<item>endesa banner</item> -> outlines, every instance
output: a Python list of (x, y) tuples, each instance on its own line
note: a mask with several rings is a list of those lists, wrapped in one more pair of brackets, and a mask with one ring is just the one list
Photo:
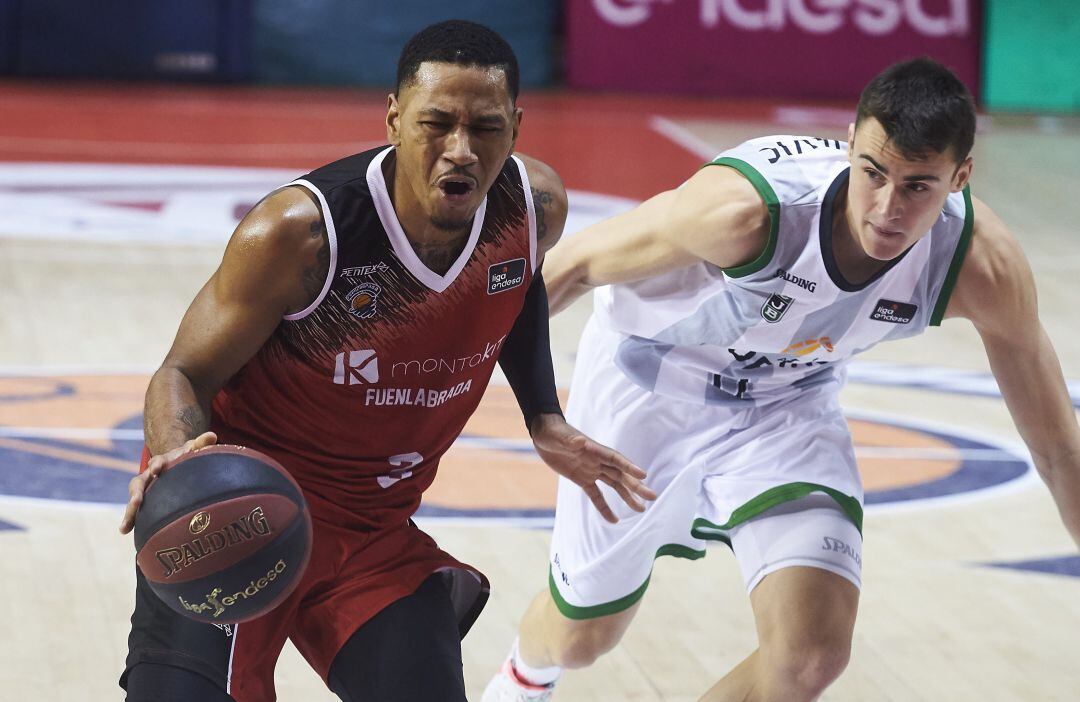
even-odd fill
[(567, 0), (567, 68), (569, 85), (579, 88), (633, 90), (783, 98), (856, 98), (867, 81), (894, 61), (927, 55), (951, 67), (976, 95), (979, 82), (979, 45), (981, 34), (981, 0)]

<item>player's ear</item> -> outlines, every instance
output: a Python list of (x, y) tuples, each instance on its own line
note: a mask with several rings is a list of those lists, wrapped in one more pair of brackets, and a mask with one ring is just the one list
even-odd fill
[(511, 153), (513, 152), (519, 133), (521, 122), (523, 118), (523, 109), (515, 106), (511, 120), (512, 122), (512, 132)]
[(847, 132), (848, 154), (849, 159), (853, 156), (855, 133), (855, 123), (849, 123)]
[(393, 92), (388, 95), (388, 103), (386, 121), (388, 143), (396, 147), (400, 145), (401, 140), (400, 131), (401, 112), (399, 103), (397, 97)]
[(956, 192), (962, 191), (970, 179), (973, 167), (973, 159), (969, 154), (957, 168), (950, 184), (950, 192)]

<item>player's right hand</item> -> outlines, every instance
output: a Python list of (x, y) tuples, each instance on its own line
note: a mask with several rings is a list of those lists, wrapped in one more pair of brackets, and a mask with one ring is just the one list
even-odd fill
[(120, 533), (125, 534), (131, 531), (134, 526), (136, 514), (143, 500), (145, 492), (153, 481), (166, 470), (168, 470), (178, 458), (185, 454), (216, 444), (217, 440), (216, 434), (212, 432), (206, 432), (186, 442), (181, 446), (150, 458), (146, 469), (129, 482), (129, 492), (130, 498), (119, 526)]

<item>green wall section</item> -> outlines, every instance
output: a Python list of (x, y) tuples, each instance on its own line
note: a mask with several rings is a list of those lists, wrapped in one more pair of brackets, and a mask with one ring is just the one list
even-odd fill
[(559, 0), (456, 0), (452, 3), (427, 0), (254, 0), (253, 7), (254, 78), (260, 82), (277, 83), (365, 85), (386, 88), (394, 85), (397, 60), (404, 44), (413, 34), (429, 24), (452, 18), (465, 19), (485, 24), (500, 33), (514, 49), (519, 63), (522, 86), (546, 85), (552, 80), (555, 68), (555, 32)]
[(986, 32), (984, 47), (983, 101), (988, 108), (1003, 110), (1035, 110), (1080, 111), (1080, 3), (1075, 0), (985, 0)]

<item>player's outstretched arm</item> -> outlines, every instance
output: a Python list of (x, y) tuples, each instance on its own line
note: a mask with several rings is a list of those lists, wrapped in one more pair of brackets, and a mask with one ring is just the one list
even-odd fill
[(991, 367), (1016, 426), (1032, 455), (1035, 466), (1050, 489), (1065, 525), (1076, 542), (1080, 546), (1080, 430), (1057, 355), (1039, 319), (1035, 282), (1029, 265), (1018, 243), (1002, 221), (977, 199), (974, 203), (975, 221), (973, 238), (948, 308), (948, 316), (966, 317), (973, 322), (983, 341)]
[(181, 454), (216, 442), (215, 434), (208, 432), (211, 400), (226, 381), (252, 357), (273, 332), (285, 314), (304, 309), (320, 292), (328, 271), (330, 251), (319, 208), (302, 189), (293, 187), (276, 191), (253, 208), (235, 230), (218, 269), (198, 293), (181, 322), (176, 338), (160, 369), (153, 375), (146, 394), (144, 420), (146, 443), (152, 456), (146, 470), (129, 483), (130, 500), (120, 526), (121, 534), (130, 531), (144, 492), (154, 478)]
[(736, 171), (725, 166), (710, 166), (701, 169), (678, 189), (660, 193), (630, 211), (588, 227), (553, 250), (544, 266), (552, 314), (557, 313), (593, 287), (632, 281), (654, 276), (704, 260), (724, 268), (736, 267), (754, 260), (766, 246), (770, 221), (766, 205), (751, 183)]
[[(538, 454), (553, 470), (581, 487), (604, 517), (610, 521), (617, 521), (616, 515), (604, 499), (598, 483), (608, 484), (633, 510), (645, 510), (643, 500), (655, 499), (656, 495), (642, 482), (645, 472), (615, 451), (597, 443), (567, 423), (563, 417), (557, 396), (550, 351), (547, 298), (544, 278), (538, 270), (525, 297), (523, 307), (500, 352), (499, 362), (514, 392)], [(551, 248), (560, 238), (567, 211), (566, 193), (556, 173), (545, 164), (521, 155), (529, 174), (537, 222), (539, 256)]]

